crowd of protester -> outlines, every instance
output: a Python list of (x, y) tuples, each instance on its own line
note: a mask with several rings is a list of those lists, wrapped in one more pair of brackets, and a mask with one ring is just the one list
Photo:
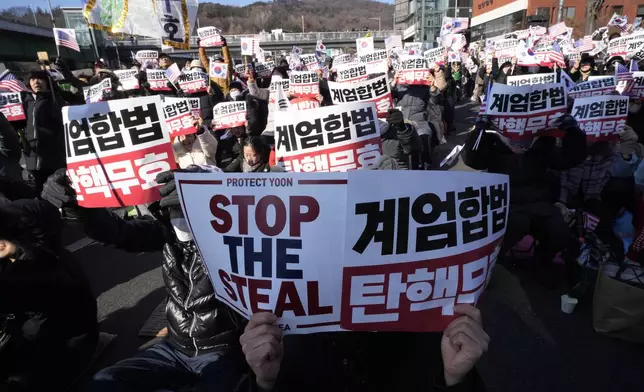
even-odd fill
[[(81, 222), (88, 237), (129, 252), (163, 252), (163, 278), (168, 294), (166, 340), (96, 373), (88, 389), (99, 391), (240, 391), (245, 390), (268, 391), (394, 391), (473, 391), (485, 389), (473, 368), (490, 343), (482, 326), (481, 313), (473, 306), (459, 305), (454, 309), (459, 315), (441, 335), (404, 333), (343, 333), (284, 336), (273, 314), (260, 312), (247, 321), (216, 299), (210, 279), (182, 215), (172, 171), (158, 175), (162, 199), (150, 207), (155, 219), (126, 219), (107, 209), (78, 207), (65, 172), (65, 141), (61, 107), (85, 103), (81, 89), (109, 77), (116, 88), (120, 80), (101, 62), (96, 62), (93, 75), (74, 77), (61, 58), (54, 64), (75, 88), (64, 92), (45, 70), (35, 70), (28, 77), (29, 92), (22, 93), (26, 116), (24, 121), (10, 123), (0, 114), (0, 292), (0, 384), (2, 391), (62, 390), (69, 387), (93, 357), (98, 335), (95, 298), (77, 261), (62, 245), (63, 222), (59, 208)], [(557, 124), (563, 137), (539, 137), (533, 143), (515, 142), (492, 130), (491, 124), (483, 118), (476, 124), (464, 148), (464, 162), (473, 169), (510, 175), (511, 205), (503, 256), (528, 234), (539, 240), (535, 255), (543, 280), (553, 280), (552, 261), (560, 252), (566, 266), (566, 289), (576, 284), (579, 237), (570, 222), (570, 209), (584, 209), (599, 216), (598, 238), (611, 246), (617, 258), (626, 258), (621, 240), (614, 235), (612, 224), (624, 207), (637, 216), (644, 203), (640, 191), (644, 178), (641, 117), (639, 101), (629, 107), (629, 121), (618, 143), (604, 142), (589, 143), (571, 115), (563, 116)], [(251, 66), (243, 73), (231, 73), (224, 79), (210, 78), (207, 92), (192, 95), (200, 100), (201, 116), (195, 118), (196, 134), (176, 137), (172, 144), (178, 166), (185, 171), (282, 172), (274, 157), (274, 106), (268, 104), (270, 79), (288, 78), (289, 63), (283, 59), (268, 78), (255, 74)], [(496, 61), (469, 69), (456, 62), (434, 67), (428, 86), (401, 85), (393, 68), (389, 72), (395, 107), (380, 125), (383, 155), (378, 164), (380, 170), (435, 170), (434, 148), (455, 130), (455, 105), (467, 99), (480, 102), (491, 83), (506, 83), (507, 76), (540, 71), (517, 66), (515, 60), (499, 65)], [(224, 130), (212, 130), (213, 106), (225, 101), (246, 101), (247, 124)], [(592, 57), (584, 57), (567, 71), (575, 81), (611, 71), (612, 64), (599, 68)], [(111, 99), (159, 94), (149, 88), (140, 62), (131, 62), (142, 88), (125, 92), (113, 87)], [(327, 79), (320, 73), (320, 105), (332, 105), (327, 82), (336, 80), (332, 61)], [(199, 58), (185, 63), (182, 69), (208, 71), (210, 61), (202, 47)], [(212, 61), (233, 65), (227, 46)], [(161, 70), (172, 66), (172, 57), (162, 52), (157, 61)], [(642, 253), (635, 243), (628, 253), (632, 260), (641, 263)], [(171, 82), (169, 96), (187, 96)], [(26, 174), (19, 163), (24, 156)]]

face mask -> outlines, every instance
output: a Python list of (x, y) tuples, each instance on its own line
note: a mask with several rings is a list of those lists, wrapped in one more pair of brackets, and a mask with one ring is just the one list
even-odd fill
[(230, 96), (232, 100), (236, 100), (241, 94), (241, 92), (237, 90), (231, 90), (230, 92)]

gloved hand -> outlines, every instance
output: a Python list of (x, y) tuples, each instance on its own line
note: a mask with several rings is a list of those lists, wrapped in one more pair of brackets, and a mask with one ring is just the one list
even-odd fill
[(391, 126), (400, 125), (404, 125), (404, 118), (403, 114), (400, 110), (396, 109), (390, 109), (387, 117), (386, 118), (386, 122)]
[(67, 64), (66, 63), (63, 58), (59, 57), (55, 60), (54, 64), (58, 70), (59, 69), (62, 72), (64, 72), (68, 70)]
[(564, 131), (566, 131), (572, 128), (578, 128), (578, 123), (576, 119), (569, 114), (565, 114), (557, 119), (554, 124), (560, 129)]
[(195, 165), (191, 165), (184, 169), (179, 169), (162, 172), (158, 174), (155, 180), (158, 184), (164, 184), (159, 190), (161, 196), (160, 207), (165, 208), (180, 207), (180, 204), (174, 176), (176, 172), (191, 172), (195, 173), (202, 172), (209, 172)]
[(76, 194), (66, 173), (66, 169), (61, 168), (49, 177), (45, 183), (41, 194), (41, 198), (49, 202), (57, 208), (72, 206), (77, 206)]

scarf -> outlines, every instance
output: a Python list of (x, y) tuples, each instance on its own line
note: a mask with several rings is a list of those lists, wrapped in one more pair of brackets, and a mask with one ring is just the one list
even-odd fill
[(262, 165), (262, 162), (260, 161), (253, 165), (251, 165), (245, 160), (243, 160), (242, 165), (242, 171), (245, 173), (253, 172)]

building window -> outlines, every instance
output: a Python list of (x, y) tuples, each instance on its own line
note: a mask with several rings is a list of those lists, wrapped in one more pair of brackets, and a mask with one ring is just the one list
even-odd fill
[(623, 6), (612, 6), (612, 13), (615, 14), (622, 16), (623, 14)]
[(550, 8), (548, 7), (538, 7), (540, 8), (536, 8), (535, 16), (536, 15), (543, 17), (546, 21), (548, 21), (550, 20)]
[(644, 5), (639, 5), (637, 8), (637, 17), (644, 17)]
[(575, 7), (563, 7), (563, 18), (568, 19), (574, 19), (575, 15)]

